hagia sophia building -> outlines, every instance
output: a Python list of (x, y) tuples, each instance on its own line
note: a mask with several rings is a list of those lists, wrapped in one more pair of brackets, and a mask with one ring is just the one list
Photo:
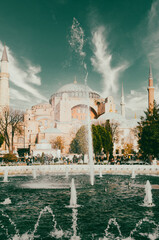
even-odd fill
[[(14, 139), (14, 150), (15, 152), (21, 149), (28, 149), (31, 155), (41, 154), (43, 152), (47, 154), (55, 154), (55, 149), (52, 149), (50, 142), (59, 136), (63, 139), (64, 145), (63, 153), (65, 154), (69, 153), (69, 147), (71, 142), (79, 128), (87, 122), (87, 100), (86, 96), (89, 92), (89, 107), (91, 120), (93, 124), (103, 124), (108, 120), (118, 124), (118, 136), (114, 142), (114, 155), (122, 155), (125, 143), (133, 143), (134, 152), (138, 150), (137, 138), (135, 133), (135, 129), (137, 125), (138, 119), (127, 120), (125, 117), (125, 107), (123, 86), (122, 84), (121, 103), (121, 114), (117, 113), (114, 100), (112, 96), (107, 96), (106, 98), (102, 98), (100, 94), (83, 84), (78, 84), (76, 79), (71, 83), (63, 86), (51, 96), (47, 103), (42, 103), (32, 106), (31, 109), (26, 110), (24, 116), (23, 128), (24, 130), (22, 135), (16, 135)], [(8, 59), (5, 45), (4, 48), (1, 61), (0, 86), (0, 112), (4, 107), (9, 106), (9, 82)], [(149, 77), (148, 96), (149, 108), (152, 106), (154, 97), (154, 91), (151, 67), (150, 68)], [(4, 144), (1, 149), (1, 152), (5, 151)]]

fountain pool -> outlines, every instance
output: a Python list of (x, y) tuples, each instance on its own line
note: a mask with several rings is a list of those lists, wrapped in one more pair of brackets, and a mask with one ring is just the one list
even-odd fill
[[(110, 239), (114, 240), (125, 239), (137, 239), (141, 240), (150, 239), (159, 239), (159, 190), (157, 186), (159, 185), (159, 177), (155, 176), (143, 176), (139, 175), (133, 180), (130, 175), (103, 175), (100, 179), (99, 174), (95, 176), (95, 184), (90, 186), (90, 179), (89, 175), (70, 175), (66, 179), (65, 174), (61, 175), (47, 175), (38, 175), (36, 179), (33, 179), (32, 175), (28, 176), (11, 176), (9, 182), (3, 182), (3, 175), (0, 184), (1, 191), (0, 196), (0, 239), (21, 239), (25, 240), (36, 239), (76, 239), (87, 240), (96, 239), (101, 240)], [(150, 208), (143, 205), (145, 194), (145, 185), (148, 179), (151, 183), (153, 200), (154, 206)], [(71, 189), (70, 189), (72, 178), (74, 178), (77, 200), (79, 208), (69, 208)], [(10, 199), (9, 203), (4, 200)], [(131, 182), (131, 188), (128, 186)]]

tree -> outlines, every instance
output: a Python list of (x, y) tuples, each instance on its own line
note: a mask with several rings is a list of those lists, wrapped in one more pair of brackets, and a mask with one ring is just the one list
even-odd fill
[(57, 136), (56, 138), (51, 140), (50, 142), (52, 145), (53, 149), (57, 149), (61, 150), (61, 153), (64, 148), (64, 141), (62, 137), (61, 136)]
[(8, 150), (12, 152), (13, 151), (14, 139), (15, 134), (21, 134), (22, 132), (23, 114), (21, 111), (10, 109), (7, 107), (5, 108), (4, 108), (0, 117), (0, 131), (4, 138), (4, 140), (8, 148)]
[(134, 149), (133, 143), (125, 143), (124, 146), (124, 155), (127, 155), (135, 153), (134, 152), (133, 147)]
[(4, 137), (4, 140), (9, 150), (10, 150), (10, 126), (9, 122), (10, 122), (9, 112), (9, 108), (5, 107), (7, 108), (4, 108), (0, 117), (0, 131)]
[(75, 137), (71, 142), (70, 147), (70, 151), (71, 153), (84, 154), (88, 153), (88, 143), (87, 136), (88, 132), (86, 126), (81, 126), (79, 130), (77, 132)]
[(116, 140), (117, 143), (119, 136), (118, 137), (119, 133), (119, 128), (118, 130), (119, 124), (116, 122), (111, 122), (111, 124), (109, 120), (106, 120), (105, 124), (104, 126), (107, 133), (105, 139), (106, 139), (105, 144), (106, 147), (105, 148), (104, 152), (106, 153), (107, 157), (108, 160), (109, 158), (109, 154), (112, 158), (113, 154), (113, 145)]
[(109, 132), (103, 127), (99, 125), (97, 125), (98, 132), (101, 139), (102, 145), (102, 147), (104, 152), (107, 156), (107, 158), (109, 158), (109, 154), (112, 152), (112, 146), (113, 146), (112, 142), (111, 133)]
[(1, 147), (4, 141), (4, 138), (2, 134), (0, 132), (0, 147)]
[[(95, 154), (100, 153), (101, 153), (102, 147), (108, 158), (109, 154), (112, 154), (113, 146), (111, 134), (103, 127), (99, 125), (95, 126), (96, 125), (92, 125), (92, 134), (93, 150)], [(88, 153), (88, 143), (87, 138), (88, 132), (86, 127), (84, 126), (82, 126), (77, 132), (75, 137), (72, 141), (70, 145), (70, 152), (76, 153), (79, 154), (84, 154)]]
[(79, 153), (79, 148), (78, 144), (79, 146), (78, 141), (76, 137), (71, 141), (70, 148), (70, 153), (78, 153), (79, 155), (80, 151)]
[(138, 131), (139, 131), (138, 134), (139, 139), (138, 141), (140, 149), (140, 153), (141, 152), (143, 156), (149, 156), (149, 158), (154, 157), (159, 157), (159, 105), (156, 104), (156, 102), (154, 102), (154, 106), (153, 110), (149, 111), (148, 109), (143, 113), (145, 113), (145, 117), (141, 117), (141, 122), (139, 122)]
[(112, 129), (110, 124), (110, 120), (106, 120), (105, 124), (104, 125), (104, 126), (107, 131), (112, 133)]
[(111, 134), (112, 140), (113, 143), (118, 142), (119, 136), (119, 123), (115, 121), (112, 121), (110, 124), (110, 120), (106, 120), (105, 124), (104, 125), (105, 129)]
[(96, 156), (97, 153), (101, 153), (102, 147), (102, 142), (101, 135), (100, 135), (98, 130), (98, 126), (92, 125), (92, 134), (93, 138), (92, 136), (93, 144), (93, 150)]
[(24, 116), (23, 112), (19, 111), (20, 110), (15, 110), (11, 109), (9, 115), (10, 115), (10, 119), (11, 133), (11, 151), (13, 151), (14, 139), (15, 134), (17, 134), (21, 135), (23, 131), (22, 125), (23, 119), (24, 121)]

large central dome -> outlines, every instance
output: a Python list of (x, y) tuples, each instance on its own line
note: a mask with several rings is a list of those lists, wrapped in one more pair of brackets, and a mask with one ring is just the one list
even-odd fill
[(71, 84), (67, 84), (61, 87), (57, 92), (63, 93), (64, 92), (79, 92), (77, 91), (82, 92), (80, 91), (84, 92), (89, 91), (89, 92), (93, 92), (93, 90), (87, 86), (83, 84), (73, 83), (69, 83)]
[(100, 95), (96, 92), (94, 91), (89, 87), (83, 84), (73, 83), (69, 83), (71, 84), (67, 84), (63, 86), (55, 93), (51, 96), (51, 98), (55, 96), (57, 97), (61, 97), (62, 95), (62, 94), (66, 93), (70, 96), (68, 97), (84, 97), (86, 96), (86, 92), (89, 92), (89, 97), (92, 98), (100, 98)]

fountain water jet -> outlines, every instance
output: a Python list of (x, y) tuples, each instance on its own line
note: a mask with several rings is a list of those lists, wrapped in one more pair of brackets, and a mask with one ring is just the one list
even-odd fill
[(80, 240), (80, 238), (81, 237), (77, 236), (77, 213), (78, 215), (77, 209), (73, 208), (72, 211), (72, 222), (73, 222), (72, 226), (73, 232), (73, 237), (72, 235), (71, 240)]
[(36, 171), (35, 166), (32, 171), (33, 177), (35, 180), (37, 177)]
[(132, 173), (132, 177), (130, 178), (135, 179), (136, 176), (135, 171), (133, 168)]
[(87, 118), (88, 136), (88, 152), (90, 171), (90, 181), (91, 185), (94, 185), (94, 170), (93, 153), (93, 149), (92, 138), (91, 127), (90, 110), (89, 93), (89, 89), (87, 85), (87, 81), (88, 75), (87, 66), (84, 60), (85, 56), (85, 52), (83, 51), (84, 43), (84, 32), (78, 21), (74, 17), (73, 22), (71, 29), (71, 34), (69, 42), (70, 45), (75, 52), (76, 53), (78, 53), (82, 61), (81, 62), (86, 72), (85, 79), (84, 78), (85, 88), (86, 101), (87, 111)]
[[(111, 220), (110, 218), (106, 229), (105, 230), (105, 237), (102, 239), (123, 239), (122, 233), (121, 232), (120, 227), (118, 223), (115, 218), (111, 218)], [(111, 233), (111, 226), (115, 227), (118, 234), (119, 238), (116, 238), (114, 234)]]
[(90, 109), (89, 92), (87, 84), (87, 79), (88, 75), (87, 68), (86, 64), (84, 64), (84, 67), (86, 71), (85, 83), (86, 93), (86, 97), (87, 113), (87, 120), (88, 136), (88, 155), (89, 159), (90, 173), (90, 181), (91, 185), (94, 185), (94, 169), (93, 152), (93, 144), (92, 137), (91, 126)]
[(99, 175), (101, 179), (102, 176), (102, 168), (100, 166), (100, 168)]
[(43, 209), (42, 209), (40, 213), (37, 221), (34, 227), (34, 232), (33, 230), (32, 236), (34, 237), (37, 230), (38, 229), (40, 220), (43, 214), (47, 212), (51, 214), (53, 223), (54, 223), (53, 228), (53, 230), (51, 234), (52, 237), (61, 238), (63, 235), (64, 234), (62, 230), (58, 230), (57, 227), (57, 223), (55, 219), (55, 216), (53, 212), (49, 206), (47, 206)]
[(4, 173), (4, 177), (3, 181), (6, 182), (8, 182), (8, 168), (6, 166)]
[(11, 204), (11, 202), (10, 198), (7, 198), (2, 202), (0, 204), (6, 205)]
[(90, 114), (89, 107), (89, 92), (88, 94), (88, 107), (87, 105), (88, 109), (87, 123), (88, 131), (88, 152), (89, 158), (90, 174), (90, 181), (91, 185), (94, 185), (94, 169), (93, 154), (93, 144), (92, 139), (91, 124)]
[(68, 167), (66, 167), (65, 170), (65, 177), (68, 178), (69, 174)]
[(74, 207), (73, 208), (77, 206), (77, 201), (76, 190), (74, 180), (74, 178), (72, 178), (71, 187), (71, 192), (70, 203), (70, 207)]
[(152, 201), (151, 185), (148, 179), (145, 186), (145, 192), (146, 194), (144, 200), (144, 206), (154, 206), (153, 202)]

